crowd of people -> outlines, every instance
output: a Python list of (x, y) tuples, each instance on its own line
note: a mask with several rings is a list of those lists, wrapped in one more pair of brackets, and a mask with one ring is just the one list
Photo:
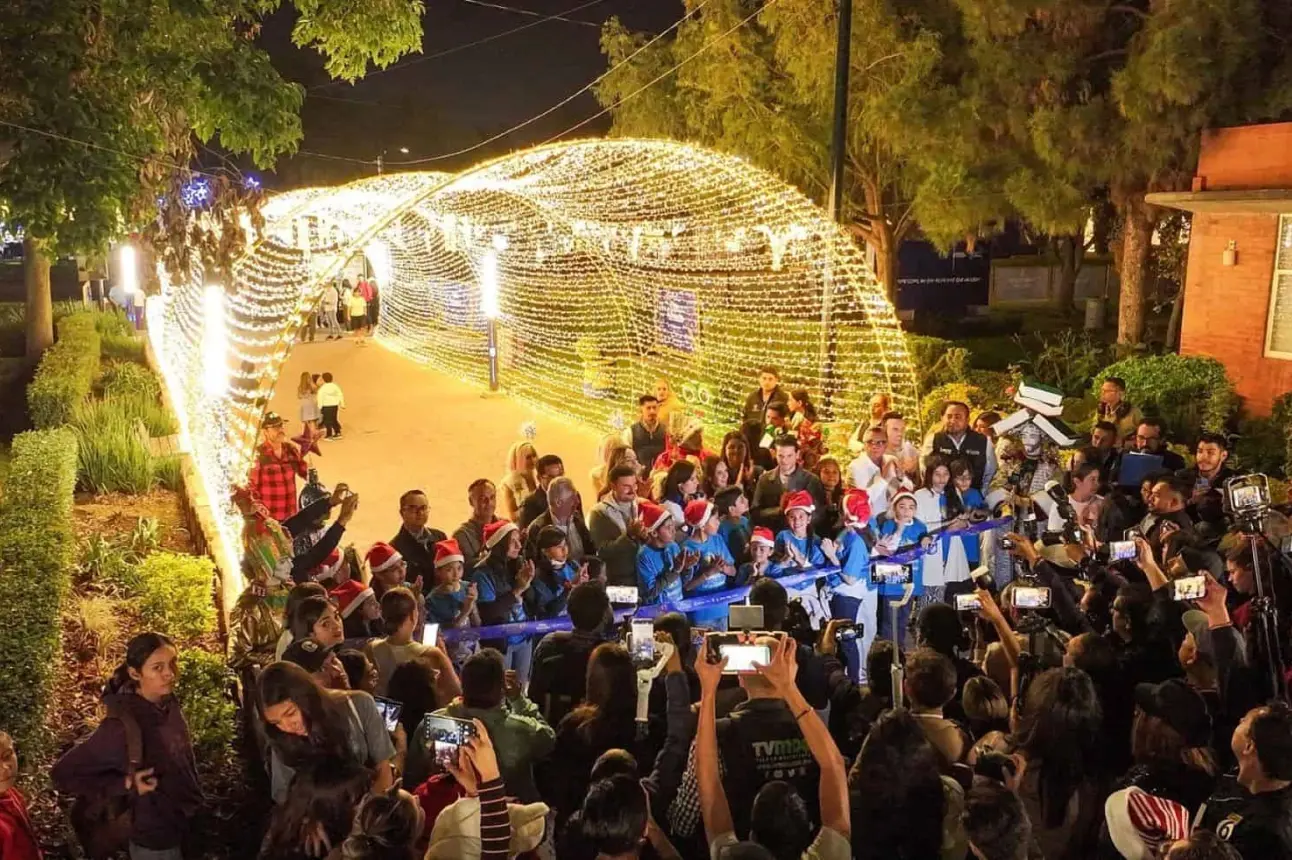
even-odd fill
[[(267, 776), (265, 858), (770, 858), (948, 860), (1292, 858), (1292, 713), (1286, 698), (1292, 583), (1280, 552), (1224, 507), (1228, 439), (1204, 432), (1190, 464), (1168, 460), (1164, 425), (1131, 407), (1121, 380), (1105, 383), (1089, 443), (1061, 459), (1039, 491), (1018, 447), (994, 436), (999, 417), (952, 401), (920, 445), (882, 395), (847, 442), (849, 457), (830, 456), (808, 391), (782, 388), (775, 368), (764, 368), (734, 427), (712, 450), (664, 384), (641, 398), (638, 421), (605, 442), (593, 499), (583, 500), (559, 456), (521, 440), (507, 453), (501, 481), (481, 477), (466, 488), (472, 514), (451, 533), (436, 528), (425, 491), (403, 493), (391, 539), (360, 550), (342, 542), (360, 498), (347, 485), (295, 487), (306, 465), (272, 414), (250, 487), (234, 499), (243, 512), (246, 588), (229, 619), (231, 663), (242, 679), (244, 735)], [(175, 860), (203, 803), (183, 718), (175, 701), (176, 650), (164, 636), (137, 636), (105, 691), (106, 720), (53, 768), (53, 784), (68, 795), (132, 797), (131, 857)], [(4, 737), (0, 741), (0, 834), (22, 814)]]

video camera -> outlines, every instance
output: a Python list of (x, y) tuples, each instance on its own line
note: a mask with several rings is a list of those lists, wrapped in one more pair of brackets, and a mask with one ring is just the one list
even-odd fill
[(1249, 534), (1263, 532), (1271, 507), (1271, 500), (1268, 477), (1264, 474), (1256, 473), (1232, 478), (1225, 484), (1224, 491), (1225, 507), (1239, 529)]

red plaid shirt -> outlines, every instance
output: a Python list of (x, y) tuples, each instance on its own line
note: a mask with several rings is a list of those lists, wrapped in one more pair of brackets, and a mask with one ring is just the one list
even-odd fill
[(296, 485), (296, 476), (307, 477), (307, 466), (297, 447), (290, 442), (283, 441), (281, 455), (276, 455), (269, 443), (263, 443), (258, 449), (250, 475), (249, 486), (253, 496), (263, 504), (273, 518), (279, 521), (285, 520), (297, 512), (298, 508)]

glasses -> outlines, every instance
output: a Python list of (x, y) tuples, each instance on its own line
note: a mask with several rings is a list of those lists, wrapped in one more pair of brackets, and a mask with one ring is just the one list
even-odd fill
[(1150, 442), (1158, 440), (1161, 437), (1156, 435), (1150, 436), (1146, 436), (1142, 434), (1137, 433), (1135, 438), (1139, 442)]
[(887, 445), (886, 440), (880, 439), (873, 439), (866, 442), (867, 446), (875, 446), (882, 447)]

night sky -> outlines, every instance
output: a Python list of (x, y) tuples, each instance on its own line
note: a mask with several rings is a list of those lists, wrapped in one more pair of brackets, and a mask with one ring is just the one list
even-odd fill
[[(371, 160), (384, 150), (387, 163), (450, 152), (471, 146), (556, 104), (603, 72), (608, 67), (599, 47), (600, 25), (615, 14), (633, 31), (659, 33), (685, 13), (679, 0), (600, 0), (567, 16), (596, 26), (551, 20), (510, 35), (432, 59), (420, 59), (538, 20), (531, 16), (460, 0), (428, 0), (424, 19), (423, 55), (411, 54), (396, 63), (407, 67), (372, 73), (354, 85), (329, 80), (315, 51), (297, 49), (289, 42), (293, 16), (281, 12), (267, 22), (261, 37), (281, 74), (309, 89), (302, 115), (305, 133), (301, 151)], [(425, 165), (414, 169), (459, 170), (491, 157), (542, 142), (600, 110), (590, 92), (536, 123), (470, 154)], [(268, 183), (279, 188), (337, 181), (375, 173), (375, 167), (303, 155), (281, 160)], [(498, 0), (498, 4), (546, 15), (564, 13), (590, 0)], [(599, 136), (610, 125), (608, 116), (582, 127), (573, 137)]]

